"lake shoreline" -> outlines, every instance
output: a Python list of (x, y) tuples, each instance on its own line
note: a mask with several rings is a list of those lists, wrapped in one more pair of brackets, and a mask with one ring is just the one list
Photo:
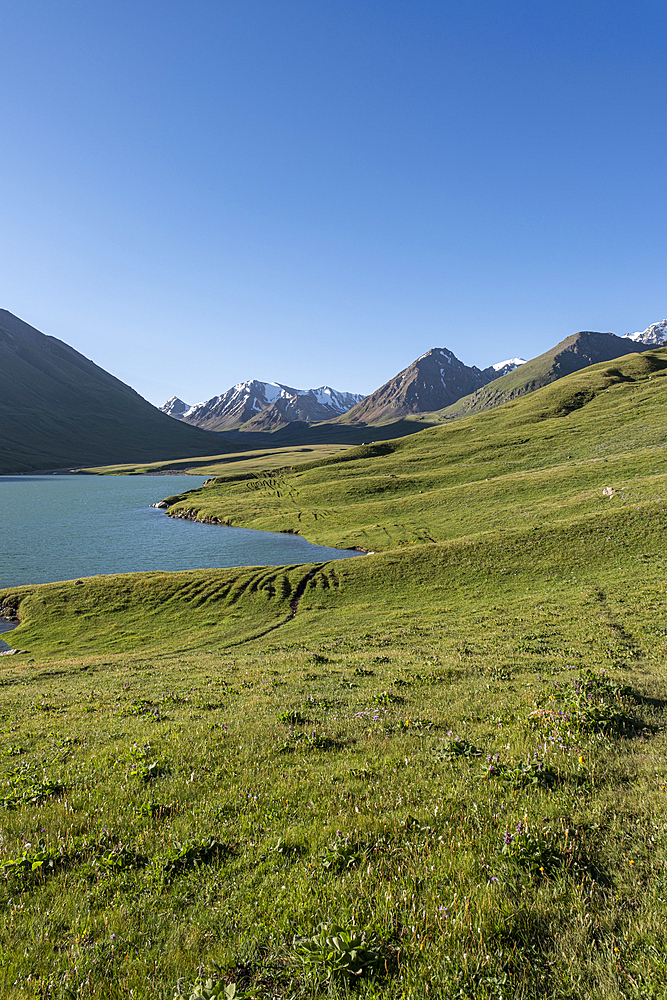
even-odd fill
[(205, 476), (160, 477), (158, 490), (154, 476), (69, 475), (0, 477), (0, 502), (6, 512), (3, 529), (7, 554), (0, 569), (0, 587), (44, 584), (92, 576), (147, 572), (174, 572), (182, 570), (305, 564), (353, 557), (359, 553), (327, 546), (314, 545), (301, 536), (231, 526), (229, 532), (218, 532), (200, 519), (177, 519), (155, 516), (166, 512), (151, 506), (161, 494), (185, 494), (202, 485)]

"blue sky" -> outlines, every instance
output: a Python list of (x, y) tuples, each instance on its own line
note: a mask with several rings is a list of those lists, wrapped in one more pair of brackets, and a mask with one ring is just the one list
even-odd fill
[(158, 404), (173, 394), (194, 403), (249, 377), (369, 393), (433, 345), (447, 347), (468, 364), (486, 365), (516, 355), (531, 358), (579, 329), (631, 332), (667, 316), (666, 166), (667, 8), (664, 3), (365, 0), (113, 0), (42, 0), (0, 1), (0, 136), (0, 304), (48, 334), (58, 336)]

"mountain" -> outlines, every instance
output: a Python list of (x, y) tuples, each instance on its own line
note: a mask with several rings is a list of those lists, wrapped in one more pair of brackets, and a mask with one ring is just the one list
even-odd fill
[(6, 310), (0, 310), (0, 471), (4, 473), (83, 466), (151, 461), (219, 454), (231, 450), (230, 444), (220, 437), (171, 419), (126, 385), (60, 340), (43, 334)]
[(343, 415), (337, 422), (369, 425), (389, 422), (414, 414), (439, 410), (504, 374), (502, 368), (515, 362), (500, 362), (501, 370), (496, 370), (494, 366), (481, 370), (476, 367), (468, 367), (446, 348), (433, 348), (420, 357), (405, 369)]
[(662, 321), (652, 324), (644, 331), (624, 335), (623, 339), (629, 339), (634, 342), (652, 346), (667, 346), (667, 318)]
[(274, 431), (297, 421), (309, 424), (331, 421), (348, 410), (363, 399), (363, 395), (346, 392), (342, 393), (325, 386), (320, 388), (295, 393), (291, 396), (283, 395), (278, 398), (264, 410), (257, 414), (240, 429), (244, 432), (261, 431)]
[(279, 429), (294, 421), (313, 423), (332, 420), (342, 414), (363, 399), (363, 395), (338, 391), (327, 386), (314, 389), (302, 390), (276, 383), (251, 380), (235, 385), (224, 394), (190, 407), (175, 396), (160, 408), (164, 412), (183, 420), (188, 424), (211, 431), (239, 429), (259, 432)]
[(561, 378), (594, 364), (610, 361), (627, 354), (645, 350), (644, 344), (636, 344), (610, 333), (583, 331), (573, 335), (543, 354), (521, 365), (493, 382), (460, 399), (442, 410), (440, 415), (447, 418), (456, 418), (490, 409), (534, 391)]
[(177, 419), (183, 419), (184, 416), (192, 407), (187, 403), (174, 396), (157, 409)]
[(514, 370), (521, 365), (526, 364), (526, 359), (518, 358), (511, 359), (499, 362), (491, 366), (497, 373), (497, 377), (500, 377)]

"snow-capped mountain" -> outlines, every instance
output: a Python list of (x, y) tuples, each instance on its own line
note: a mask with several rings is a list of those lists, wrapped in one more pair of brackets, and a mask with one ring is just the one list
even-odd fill
[(309, 423), (332, 419), (344, 413), (365, 397), (360, 394), (339, 391), (327, 386), (305, 390), (301, 390), (278, 383), (250, 380), (234, 386), (221, 395), (191, 406), (174, 397), (159, 408), (170, 415), (203, 429), (219, 431), (243, 428), (250, 430), (273, 430), (297, 419)]
[(493, 364), (491, 367), (497, 372), (499, 377), (512, 371), (521, 365), (526, 364), (526, 359), (518, 358), (513, 358)]
[(159, 408), (163, 412), (178, 419), (182, 419), (185, 413), (191, 408), (190, 405), (184, 402), (177, 397), (174, 396)]
[(667, 318), (662, 321), (652, 324), (642, 332), (628, 333), (621, 339), (629, 339), (635, 342), (645, 344), (649, 346), (667, 346)]

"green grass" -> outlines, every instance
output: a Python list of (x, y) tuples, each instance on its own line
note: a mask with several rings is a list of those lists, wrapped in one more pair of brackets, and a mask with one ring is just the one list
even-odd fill
[(87, 473), (106, 475), (148, 474), (157, 473), (166, 474), (176, 472), (211, 476), (225, 474), (232, 468), (235, 473), (262, 472), (269, 468), (291, 467), (334, 455), (346, 449), (349, 445), (339, 444), (315, 444), (280, 448), (247, 450), (220, 455), (140, 464), (127, 464), (90, 467), (82, 470)]
[[(337, 997), (484, 1000), (667, 998), (665, 908), (667, 904), (667, 613), (665, 604), (664, 351), (618, 363), (620, 376), (603, 366), (480, 419), (340, 456), (298, 471), (300, 510), (318, 511), (314, 498), (338, 491), (329, 519), (310, 518), (315, 529), (344, 542), (372, 511), (399, 525), (410, 502), (423, 504), (435, 542), (412, 542), (399, 532), (375, 555), (310, 566), (130, 575), (4, 590), (0, 604), (19, 612), (23, 624), (6, 638), (28, 652), (1, 659), (3, 749), (0, 758), (0, 994), (4, 998), (160, 998), (213, 994), (251, 998)], [(250, 473), (199, 492), (196, 499), (249, 511), (263, 489), (273, 525), (289, 511), (292, 477), (268, 487)], [(607, 484), (621, 489), (609, 500), (600, 491)]]

